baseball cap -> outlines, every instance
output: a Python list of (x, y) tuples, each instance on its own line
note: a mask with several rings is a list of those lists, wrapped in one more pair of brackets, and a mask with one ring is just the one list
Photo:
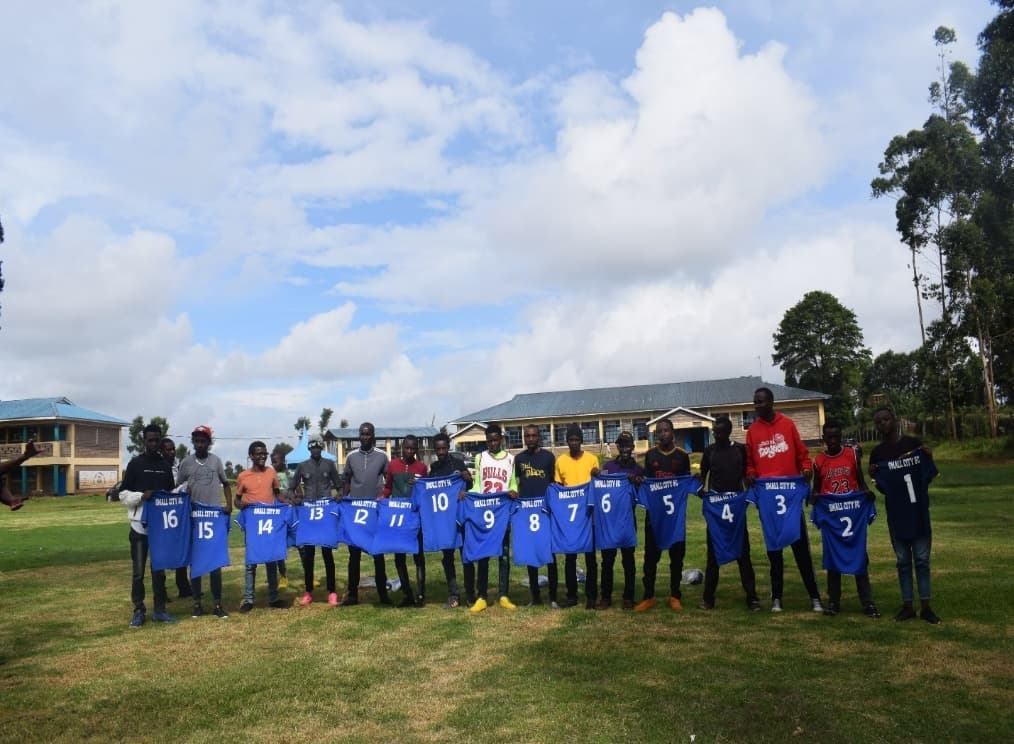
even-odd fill
[(201, 435), (205, 436), (209, 439), (212, 439), (212, 429), (206, 425), (200, 425), (195, 427), (193, 431), (191, 436)]

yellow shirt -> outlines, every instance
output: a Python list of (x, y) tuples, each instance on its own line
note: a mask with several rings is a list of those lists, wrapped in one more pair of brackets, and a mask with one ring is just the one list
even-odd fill
[(559, 484), (570, 486), (580, 485), (589, 482), (592, 477), (592, 470), (599, 467), (599, 461), (597, 457), (586, 451), (582, 451), (580, 459), (574, 459), (569, 452), (556, 458), (555, 479)]

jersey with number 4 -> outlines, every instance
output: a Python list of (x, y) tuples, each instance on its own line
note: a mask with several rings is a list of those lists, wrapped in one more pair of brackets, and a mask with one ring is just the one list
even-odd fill
[(230, 519), (221, 506), (193, 503), (191, 511), (191, 554), (190, 573), (192, 578), (197, 578), (217, 569), (231, 565), (228, 548), (228, 537), (230, 525)]
[(731, 491), (727, 492), (709, 491), (703, 494), (702, 513), (707, 525), (716, 561), (720, 565), (739, 559), (742, 553), (743, 542), (746, 529), (747, 493), (742, 491)]
[(174, 494), (164, 491), (156, 491), (149, 500), (145, 501), (142, 510), (141, 520), (147, 529), (152, 570), (173, 569), (189, 565), (190, 560), (191, 534), (191, 508), (189, 495), (184, 492)]
[(289, 504), (254, 504), (241, 510), (236, 521), (245, 534), (245, 561), (247, 565), (285, 560), (290, 536), (294, 536), (296, 525), (295, 510)]
[(330, 498), (322, 498), (314, 500), (307, 500), (295, 508), (297, 521), (295, 535), (295, 545), (302, 546), (306, 545), (336, 548), (338, 544), (340, 513), (337, 502)]
[(519, 498), (514, 504), (511, 516), (511, 530), (514, 565), (540, 567), (553, 562), (551, 543), (549, 515), (545, 508), (545, 498)]
[(593, 505), (590, 501), (590, 482), (575, 486), (550, 485), (546, 492), (546, 508), (550, 515), (552, 553), (557, 554), (576, 554), (594, 550), (592, 514)]
[(885, 495), (885, 504), (890, 532), (893, 537), (907, 541), (930, 535), (931, 531), (928, 488), (931, 481), (938, 473), (932, 457), (920, 448), (906, 455), (894, 459), (876, 462), (875, 479), (880, 489)]
[(786, 476), (784, 477), (758, 478), (748, 493), (748, 499), (757, 507), (761, 522), (767, 551), (772, 552), (781, 550), (800, 539), (800, 533), (803, 505), (809, 495), (810, 489), (803, 476)]
[(366, 552), (371, 553), (377, 526), (377, 515), (378, 503), (376, 499), (353, 499), (345, 498), (339, 502), (340, 517), (339, 528), (339, 542), (356, 547)]
[(371, 554), (376, 555), (387, 553), (417, 553), (419, 549), (418, 543), (420, 527), (420, 518), (414, 502), (409, 498), (399, 498), (391, 496), (378, 502), (377, 515), (377, 526)]
[(625, 473), (615, 476), (603, 475), (592, 477), (589, 496), (594, 506), (594, 531), (595, 547), (600, 550), (633, 547), (637, 546), (637, 534), (634, 516), (635, 488)]
[(685, 542), (687, 498), (689, 494), (697, 492), (701, 486), (700, 482), (695, 476), (682, 476), (659, 478), (645, 478), (637, 492), (638, 504), (647, 510), (658, 550), (666, 550), (676, 543)]
[(510, 520), (511, 501), (507, 492), (487, 493), (479, 493), (469, 492), (458, 503), (458, 521), (463, 529), (463, 560), (470, 563), (484, 558), (497, 557), (501, 554), (502, 546)]
[(417, 478), (412, 494), (412, 498), (418, 509), (423, 537), (423, 550), (429, 552), (460, 548), (462, 543), (457, 521), (457, 505), (458, 495), (464, 487), (464, 482), (458, 473), (448, 476)]
[(867, 528), (876, 516), (875, 504), (864, 492), (857, 491), (841, 494), (821, 494), (811, 511), (810, 519), (821, 531), (823, 551), (822, 564), (824, 569), (846, 574), (866, 573)]

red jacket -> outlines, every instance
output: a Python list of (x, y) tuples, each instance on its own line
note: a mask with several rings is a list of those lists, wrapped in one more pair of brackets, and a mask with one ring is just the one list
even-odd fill
[(775, 412), (773, 420), (769, 423), (759, 418), (752, 423), (747, 431), (746, 443), (747, 455), (747, 475), (757, 477), (795, 476), (812, 468), (807, 448), (804, 444), (793, 421), (780, 413)]

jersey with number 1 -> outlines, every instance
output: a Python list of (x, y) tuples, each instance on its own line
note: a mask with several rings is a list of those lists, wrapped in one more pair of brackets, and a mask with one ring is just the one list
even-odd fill
[(594, 521), (595, 547), (599, 550), (636, 547), (637, 543), (636, 524), (634, 518), (635, 488), (625, 473), (617, 475), (598, 475), (591, 480), (589, 497), (594, 506)]
[(458, 521), (463, 529), (463, 561), (470, 563), (486, 558), (500, 556), (510, 518), (511, 502), (507, 492), (485, 493), (469, 492), (458, 503)]
[(554, 483), (546, 491), (546, 508), (550, 515), (551, 545), (553, 554), (574, 554), (594, 551), (592, 514), (593, 506), (589, 499), (590, 482), (575, 486), (565, 486)]
[(893, 537), (907, 541), (930, 535), (931, 531), (928, 488), (930, 482), (938, 473), (932, 457), (920, 448), (905, 455), (889, 460), (876, 462), (875, 479), (880, 489), (885, 495), (885, 504), (890, 532)]
[(190, 560), (191, 532), (191, 508), (189, 494), (183, 492), (175, 494), (164, 491), (156, 491), (149, 500), (145, 501), (142, 509), (141, 520), (147, 530), (151, 564), (152, 570), (173, 569), (189, 565)]
[(371, 554), (376, 555), (386, 553), (407, 554), (416, 554), (419, 549), (420, 516), (412, 499), (391, 496), (378, 502), (377, 513), (377, 528), (374, 538)]
[(332, 548), (337, 548), (338, 542), (340, 512), (337, 502), (333, 499), (327, 497), (313, 500), (306, 500), (296, 508), (296, 517), (295, 546), (316, 546)]
[(782, 477), (758, 478), (748, 493), (748, 499), (756, 505), (761, 521), (766, 547), (769, 552), (779, 551), (799, 540), (804, 503), (809, 495), (810, 489), (803, 476), (786, 476)]
[(192, 578), (197, 578), (220, 568), (231, 565), (228, 547), (228, 537), (230, 526), (230, 519), (221, 506), (194, 502), (191, 511), (191, 554), (190, 573)]
[(874, 502), (863, 492), (856, 491), (842, 494), (821, 494), (811, 511), (810, 519), (821, 531), (823, 551), (822, 564), (824, 569), (846, 574), (861, 574), (866, 572), (867, 538), (867, 528), (877, 514)]
[(372, 551), (374, 538), (377, 527), (377, 515), (378, 503), (375, 498), (361, 499), (345, 498), (339, 502), (340, 517), (339, 526), (339, 542), (358, 548), (368, 553)]
[(245, 534), (245, 561), (247, 565), (272, 562), (285, 559), (290, 536), (295, 534), (296, 520), (294, 508), (286, 504), (253, 504), (241, 510), (236, 521)]
[(702, 513), (708, 529), (716, 562), (721, 565), (741, 558), (747, 518), (746, 514), (748, 502), (746, 492), (740, 491), (719, 492), (714, 490), (703, 493)]
[(686, 539), (686, 513), (687, 499), (690, 493), (696, 493), (701, 487), (700, 481), (694, 476), (686, 475), (681, 476), (658, 478), (646, 478), (639, 487), (637, 496), (638, 504), (647, 510), (658, 550), (665, 550)]
[(551, 543), (549, 515), (545, 508), (545, 498), (520, 498), (514, 502), (511, 518), (511, 531), (514, 565), (540, 567), (553, 562)]
[(448, 476), (417, 478), (412, 493), (412, 499), (417, 507), (421, 523), (423, 539), (423, 551), (429, 552), (460, 548), (462, 543), (457, 521), (457, 505), (458, 495), (464, 487), (464, 482), (460, 475), (455, 473)]

